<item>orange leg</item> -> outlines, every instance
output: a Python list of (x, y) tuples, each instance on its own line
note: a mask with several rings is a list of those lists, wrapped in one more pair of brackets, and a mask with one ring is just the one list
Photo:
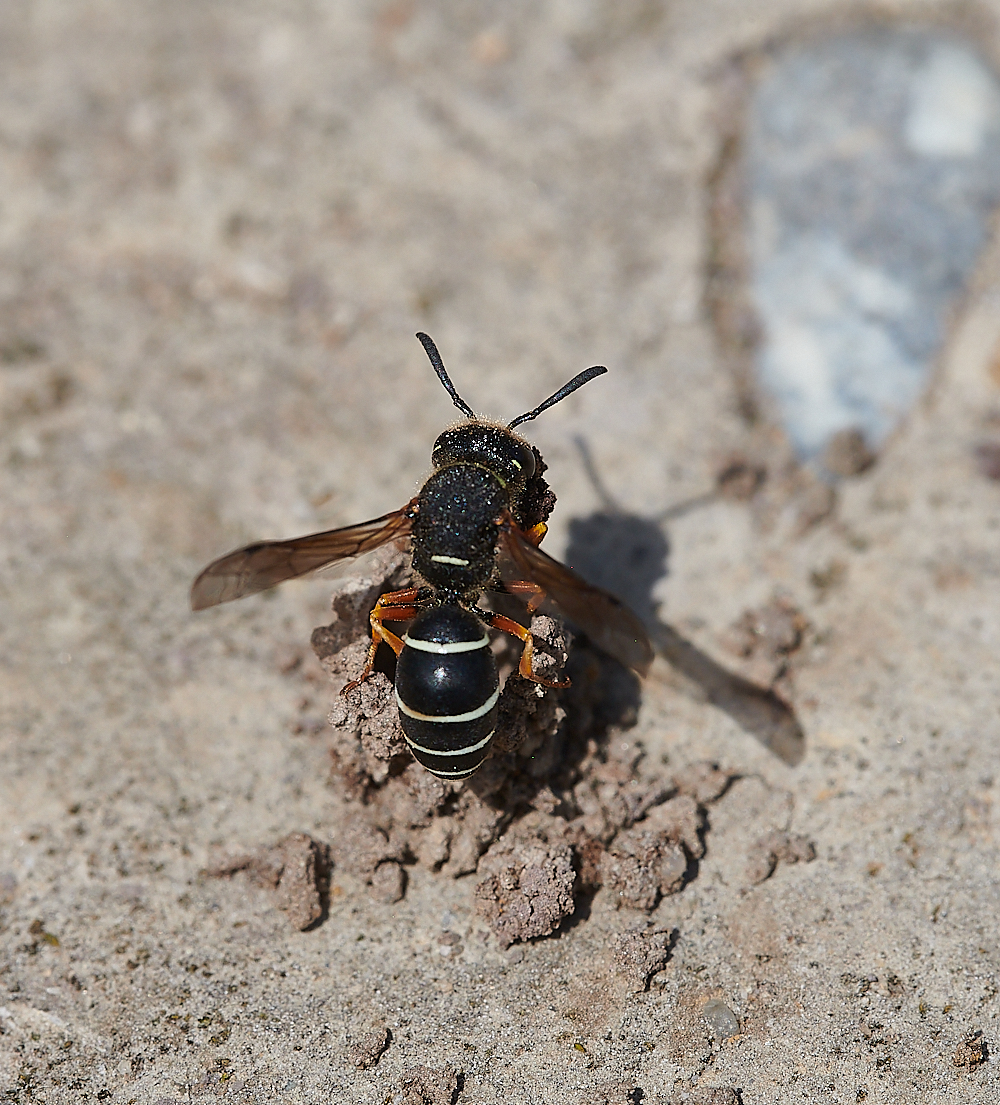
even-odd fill
[(529, 530), (523, 531), (526, 538), (535, 546), (539, 546), (547, 531), (547, 525), (543, 522), (539, 522)]
[(376, 654), (380, 643), (384, 642), (390, 646), (398, 656), (404, 646), (402, 640), (382, 625), (384, 621), (404, 621), (414, 618), (418, 610), (415, 603), (419, 593), (419, 588), (409, 588), (400, 591), (386, 593), (380, 596), (369, 617), (372, 633), (372, 639), (365, 666), (358, 679), (349, 683), (342, 689), (341, 694), (345, 695), (368, 679), (373, 669)]
[(533, 638), (531, 632), (516, 622), (504, 616), (494, 612), (477, 610), (478, 614), (494, 628), (511, 634), (519, 638), (524, 644), (519, 666), (519, 673), (522, 677), (544, 686), (552, 688), (564, 688), (572, 685), (570, 680), (559, 681), (549, 680), (534, 673), (532, 665), (533, 645)]
[(513, 595), (532, 595), (526, 604), (529, 613), (534, 614), (544, 600), (547, 593), (538, 584), (527, 580), (512, 580), (503, 582), (507, 592)]

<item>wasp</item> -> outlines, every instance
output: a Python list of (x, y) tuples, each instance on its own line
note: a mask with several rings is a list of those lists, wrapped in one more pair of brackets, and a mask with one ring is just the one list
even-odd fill
[[(370, 614), (371, 642), (364, 669), (341, 693), (347, 694), (371, 676), (379, 644), (386, 643), (396, 654), (395, 694), (404, 737), (415, 759), (436, 776), (457, 781), (473, 774), (486, 759), (496, 730), (500, 689), (498, 668), (490, 646), (489, 627), (512, 634), (523, 643), (518, 671), (525, 678), (546, 687), (566, 687), (569, 681), (548, 680), (534, 671), (532, 633), (518, 622), (478, 605), (485, 590), (525, 597), (530, 615), (548, 598), (600, 648), (644, 676), (654, 655), (641, 621), (614, 596), (590, 584), (539, 548), (555, 499), (541, 475), (546, 470), (539, 451), (514, 431), (607, 370), (600, 365), (584, 370), (538, 406), (506, 424), (478, 417), (455, 389), (431, 337), (418, 333), (432, 367), (464, 418), (439, 435), (431, 453), (433, 471), (416, 496), (402, 508), (364, 523), (287, 540), (252, 543), (212, 562), (196, 578), (191, 589), (191, 609), (199, 610), (253, 594), (395, 541), (410, 540), (414, 586), (381, 595)], [(390, 631), (384, 623), (410, 622), (403, 638)]]

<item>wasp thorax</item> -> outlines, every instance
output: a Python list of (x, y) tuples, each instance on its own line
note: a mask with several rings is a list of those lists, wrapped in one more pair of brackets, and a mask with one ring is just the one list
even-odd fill
[(437, 469), (456, 463), (470, 463), (479, 465), (491, 472), (507, 487), (522, 486), (535, 472), (535, 458), (531, 447), (506, 427), (478, 421), (471, 421), (445, 431), (437, 438), (432, 453), (432, 462)]

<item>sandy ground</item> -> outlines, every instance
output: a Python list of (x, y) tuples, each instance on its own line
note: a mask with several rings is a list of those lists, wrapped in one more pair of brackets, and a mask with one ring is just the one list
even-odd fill
[[(0, 11), (0, 398), (3, 415), (0, 852), (0, 1095), (9, 1102), (180, 1101), (658, 1103), (686, 1101), (989, 1102), (1000, 1100), (998, 817), (1000, 485), (983, 474), (974, 449), (1000, 436), (1000, 257), (984, 257), (929, 395), (871, 469), (842, 485), (832, 511), (810, 484), (785, 472), (781, 440), (744, 424), (730, 366), (717, 347), (703, 293), (710, 245), (707, 183), (721, 156), (717, 110), (728, 59), (813, 20), (849, 14), (840, 0), (499, 4), (8, 1)], [(612, 371), (529, 427), (560, 498), (547, 547), (612, 576), (647, 614), (660, 602), (660, 644), (704, 658), (684, 675), (661, 657), (644, 684), (636, 727), (611, 733), (668, 774), (709, 759), (734, 778), (712, 807), (697, 875), (646, 917), (600, 891), (557, 936), (503, 950), (474, 908), (475, 875), (457, 879), (413, 865), (403, 901), (381, 904), (358, 877), (334, 867), (327, 920), (302, 933), (246, 878), (206, 879), (213, 859), (304, 832), (328, 842), (358, 810), (330, 780), (328, 688), (307, 641), (328, 616), (330, 584), (319, 579), (193, 616), (186, 589), (202, 564), (237, 544), (358, 521), (404, 504), (427, 471), (430, 443), (454, 414), (412, 333), (430, 330), (461, 392), (476, 409), (510, 419), (591, 363)], [(784, 763), (710, 686), (711, 660), (735, 676), (780, 686), (805, 736), (801, 763)], [(734, 625), (778, 596), (808, 625), (790, 656), (741, 655)], [(614, 938), (650, 921), (673, 935), (669, 961), (639, 992), (615, 967)], [(664, 513), (711, 491), (728, 458), (742, 451), (769, 470), (759, 494)], [(757, 840), (777, 829), (812, 841), (817, 856), (751, 882)], [(631, 571), (608, 534), (618, 528), (654, 557), (655, 572)], [(704, 1015), (711, 998), (735, 1013), (740, 1032), (722, 1041)], [(886, 11), (919, 18), (937, 9), (899, 1)], [(581, 462), (579, 434), (612, 510)]]

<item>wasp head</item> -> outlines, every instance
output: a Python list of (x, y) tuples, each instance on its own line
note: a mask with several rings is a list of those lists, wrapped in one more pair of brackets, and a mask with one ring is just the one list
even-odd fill
[(505, 426), (475, 419), (444, 431), (436, 440), (432, 453), (432, 464), (438, 469), (457, 463), (472, 463), (485, 468), (513, 493), (522, 490), (535, 471), (534, 452), (529, 444)]

